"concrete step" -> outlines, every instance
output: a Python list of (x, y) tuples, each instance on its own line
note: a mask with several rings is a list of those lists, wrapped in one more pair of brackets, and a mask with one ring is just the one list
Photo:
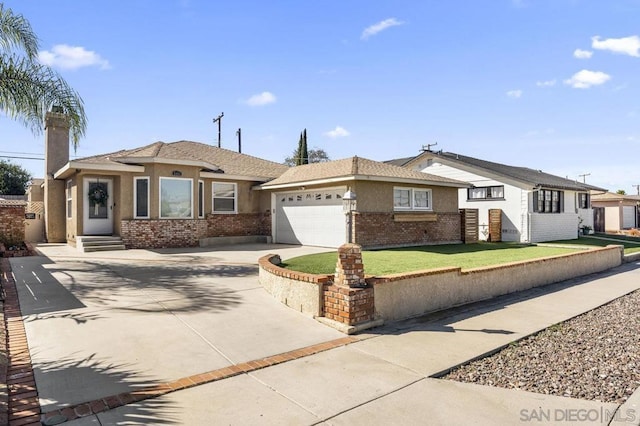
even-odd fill
[(110, 251), (119, 250), (126, 250), (126, 248), (124, 244), (114, 244), (113, 245), (109, 245), (87, 246), (83, 247), (83, 251), (86, 252)]
[(117, 236), (78, 236), (76, 240), (76, 244), (79, 251), (86, 252), (106, 251), (117, 250), (125, 250), (126, 248), (121, 238)]

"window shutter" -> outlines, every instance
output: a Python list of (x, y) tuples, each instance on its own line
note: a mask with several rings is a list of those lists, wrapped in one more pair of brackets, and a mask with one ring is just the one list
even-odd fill
[(564, 191), (559, 191), (559, 204), (560, 202), (559, 209), (559, 213), (563, 213), (564, 211)]
[(538, 201), (539, 191), (534, 191), (533, 194), (533, 212), (538, 212)]

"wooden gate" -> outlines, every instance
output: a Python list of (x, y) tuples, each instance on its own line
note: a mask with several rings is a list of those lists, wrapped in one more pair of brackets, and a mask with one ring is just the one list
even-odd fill
[(461, 239), (465, 244), (474, 243), (478, 243), (479, 231), (479, 226), (478, 217), (479, 219), (478, 209), (460, 209), (461, 217)]
[(594, 216), (594, 231), (597, 232), (605, 232), (605, 208), (603, 207), (595, 207), (593, 208)]
[(502, 213), (501, 209), (489, 209), (489, 232), (488, 241), (493, 242), (501, 242), (501, 237), (502, 223), (501, 221), (502, 217)]

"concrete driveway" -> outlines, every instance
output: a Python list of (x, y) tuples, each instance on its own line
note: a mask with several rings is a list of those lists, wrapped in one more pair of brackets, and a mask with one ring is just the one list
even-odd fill
[[(334, 425), (367, 424), (475, 424), (480, 425), (531, 424), (530, 417), (521, 413), (597, 413), (592, 424), (612, 425), (610, 413), (629, 413), (633, 425), (640, 425), (640, 389), (623, 405), (532, 393), (435, 379), (439, 372), (494, 351), (518, 339), (592, 309), (640, 288), (640, 263), (624, 265), (607, 272), (510, 295), (440, 313), (389, 324), (349, 338), (275, 302), (257, 283), (255, 260), (266, 253), (278, 252), (284, 259), (320, 249), (280, 246), (246, 246), (227, 251), (206, 250), (127, 251), (82, 256), (66, 246), (41, 246), (46, 257), (15, 259), (11, 262), (20, 299), (42, 410), (53, 420), (73, 419), (68, 425), (177, 424), (283, 424)], [(553, 424), (576, 424), (569, 417)], [(147, 397), (131, 399), (142, 392)]]
[(116, 252), (84, 254), (64, 245), (42, 245), (37, 248), (45, 256), (13, 259), (11, 263), (25, 324), (41, 406), (43, 412), (132, 390), (281, 353), (345, 336), (282, 305), (262, 289), (257, 280), (257, 258), (277, 249), (285, 258), (324, 250), (316, 248), (258, 245), (237, 246), (229, 250), (132, 250)]

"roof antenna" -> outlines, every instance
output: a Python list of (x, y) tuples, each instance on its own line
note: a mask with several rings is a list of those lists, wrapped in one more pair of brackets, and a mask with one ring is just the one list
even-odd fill
[(434, 146), (438, 145), (437, 141), (436, 143), (430, 144), (422, 145), (421, 151), (424, 152), (432, 152), (431, 147)]
[(586, 177), (591, 175), (591, 173), (585, 173), (583, 174), (579, 174), (578, 176), (583, 178), (583, 183), (586, 183)]

